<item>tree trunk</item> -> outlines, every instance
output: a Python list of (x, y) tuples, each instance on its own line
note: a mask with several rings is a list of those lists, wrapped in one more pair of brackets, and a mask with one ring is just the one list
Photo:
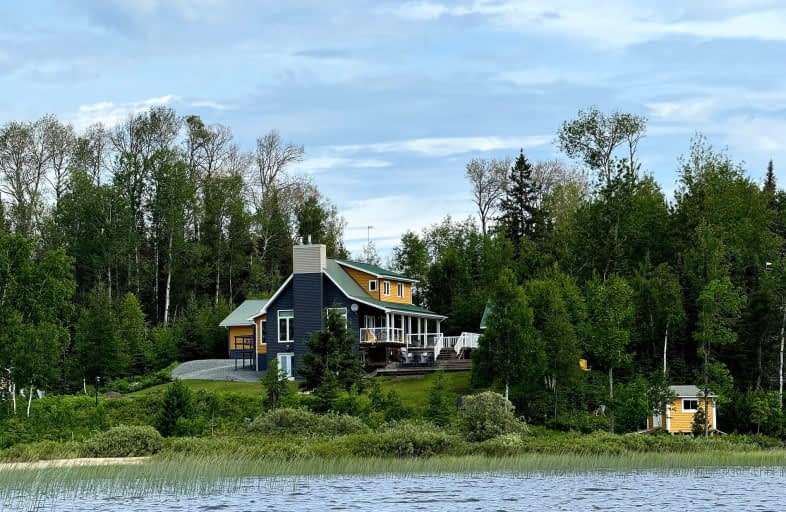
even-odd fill
[(28, 417), (30, 416), (31, 406), (33, 394), (33, 387), (31, 383), (30, 390), (28, 400), (26, 415)]
[(168, 244), (168, 253), (167, 278), (165, 296), (164, 323), (165, 327), (168, 323), (170, 304), (171, 283), (172, 271), (172, 263), (173, 241), (173, 234), (170, 232)]
[[(160, 320), (159, 319), (159, 314), (160, 310), (159, 303), (159, 274), (160, 276), (159, 267), (160, 262), (159, 253), (159, 246), (157, 236), (156, 241), (154, 245), (154, 260), (155, 264), (154, 285), (154, 300), (156, 321)], [(164, 323), (166, 326), (166, 321)]]
[(615, 422), (613, 402), (614, 398), (613, 387), (613, 367), (609, 367), (609, 382), (610, 416), (609, 414), (610, 420), (610, 430), (613, 434), (615, 430)]
[(665, 332), (663, 350), (663, 373), (665, 377), (667, 373), (667, 357), (668, 335), (668, 323)]
[(704, 362), (704, 414), (704, 431), (705, 437), (708, 437), (709, 427), (708, 420), (709, 416), (708, 407), (708, 397), (709, 393), (708, 386), (708, 376), (709, 348), (707, 343), (705, 341)]
[(220, 267), (220, 262), (218, 259), (216, 262), (216, 271), (215, 292), (214, 305), (218, 305), (219, 300), (220, 280), (220, 274), (221, 276)]
[(16, 386), (13, 382), (10, 384), (10, 388), (12, 400), (12, 406), (14, 415), (16, 415), (17, 410), (16, 397)]
[(506, 380), (505, 385), (505, 399), (506, 401), (509, 400), (509, 384), (508, 380)]
[(786, 325), (786, 307), (782, 303), (780, 308), (783, 308), (783, 315), (781, 318), (781, 347), (778, 360), (778, 397), (781, 403), (781, 409), (783, 409), (783, 330)]

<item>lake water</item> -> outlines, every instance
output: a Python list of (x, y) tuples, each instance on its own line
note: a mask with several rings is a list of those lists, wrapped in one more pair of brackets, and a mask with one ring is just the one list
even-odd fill
[(104, 495), (72, 497), (52, 497), (33, 503), (24, 503), (24, 497), (4, 505), (7, 510), (95, 511), (284, 511), (348, 511), (403, 512), (411, 510), (444, 511), (508, 511), (531, 510), (558, 511), (634, 510), (641, 511), (783, 511), (786, 507), (786, 473), (779, 469), (721, 469), (679, 472), (600, 473), (564, 475), (472, 475), (340, 477), (312, 478), (244, 479), (230, 491), (219, 491), (206, 495), (188, 496), (164, 491), (151, 496), (130, 496)]

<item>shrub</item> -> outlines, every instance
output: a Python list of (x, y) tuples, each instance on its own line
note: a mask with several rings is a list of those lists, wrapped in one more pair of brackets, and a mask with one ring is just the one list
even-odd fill
[(450, 423), (455, 411), (455, 394), (450, 391), (447, 386), (444, 377), (444, 371), (438, 371), (435, 375), (432, 385), (429, 391), (428, 406), (425, 415), (426, 418), (432, 421), (437, 425), (444, 426)]
[(81, 452), (81, 445), (77, 442), (64, 442), (64, 443), (48, 440), (32, 443), (18, 444), (7, 449), (0, 451), (0, 460), (18, 462), (23, 462), (52, 459), (73, 458), (78, 457)]
[(451, 452), (459, 451), (462, 445), (461, 439), (457, 436), (451, 435), (430, 423), (402, 422), (395, 422), (383, 426), (382, 430), (377, 432), (351, 436), (346, 439), (347, 446), (353, 456), (368, 457), (406, 457), (429, 456), (444, 454)]
[(521, 422), (514, 417), (512, 404), (501, 395), (493, 392), (489, 391), (465, 397), (463, 401), (463, 407), (460, 412), (461, 427), (469, 441), (482, 441), (521, 429)]
[(512, 456), (520, 454), (525, 449), (525, 445), (519, 433), (507, 433), (488, 440), (481, 443), (479, 447), (480, 452), (487, 456), (495, 457), (508, 456)]
[(119, 457), (152, 455), (161, 449), (163, 439), (160, 433), (151, 426), (129, 426), (121, 425), (95, 435), (82, 443), (81, 454), (87, 457)]
[(250, 432), (280, 436), (291, 435), (301, 435), (333, 437), (369, 431), (368, 427), (358, 418), (344, 414), (330, 413), (320, 415), (304, 409), (283, 408), (268, 411), (254, 419), (248, 428)]
[(193, 414), (193, 395), (190, 389), (180, 380), (175, 380), (166, 390), (163, 397), (163, 400), (156, 424), (162, 435), (167, 436), (175, 435), (177, 432), (177, 423), (181, 418), (190, 419)]

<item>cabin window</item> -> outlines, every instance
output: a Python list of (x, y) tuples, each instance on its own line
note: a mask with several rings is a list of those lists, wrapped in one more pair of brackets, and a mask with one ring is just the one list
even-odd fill
[(388, 297), (391, 293), (391, 285), (390, 281), (384, 281), (383, 284), (383, 294)]
[(278, 342), (290, 342), (294, 341), (294, 310), (278, 310)]
[(397, 283), (397, 296), (401, 298), (404, 296), (404, 287), (403, 283)]
[(368, 285), (368, 289), (373, 292), (377, 291), (377, 288), (378, 284), (377, 280), (369, 280)]
[(697, 412), (698, 408), (698, 399), (682, 399), (682, 408), (683, 412)]
[(335, 315), (342, 319), (345, 327), (347, 326), (348, 318), (347, 311), (347, 307), (336, 307), (334, 308), (326, 308), (326, 317), (329, 318)]

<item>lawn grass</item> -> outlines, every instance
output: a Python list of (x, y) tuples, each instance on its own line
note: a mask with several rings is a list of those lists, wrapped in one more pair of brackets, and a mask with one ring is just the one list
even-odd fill
[[(221, 381), (217, 380), (183, 380), (182, 382), (193, 391), (203, 390), (210, 392), (232, 392), (252, 395), (257, 396), (261, 396), (264, 388), (260, 382)], [(170, 384), (166, 383), (148, 388), (130, 394), (127, 396), (142, 396), (161, 393)]]
[[(426, 375), (394, 377), (388, 376), (374, 378), (380, 382), (382, 390), (386, 393), (390, 390), (395, 391), (401, 399), (404, 406), (411, 409), (420, 415), (428, 405), (428, 394), (436, 375), (432, 373)], [(263, 385), (257, 382), (216, 381), (206, 380), (182, 380), (185, 385), (194, 391), (202, 390), (212, 392), (231, 392), (258, 396), (262, 396), (264, 389)], [(460, 395), (471, 393), (470, 386), (471, 371), (457, 371), (453, 372), (444, 372), (443, 377), (448, 388)], [(169, 384), (161, 384), (127, 395), (131, 397), (162, 393)], [(293, 389), (297, 389), (297, 382), (292, 382)]]
[[(422, 414), (428, 405), (428, 395), (436, 374), (432, 373), (420, 376), (384, 377), (377, 377), (384, 392), (392, 390), (398, 394), (405, 406), (412, 409), (418, 414)], [(470, 387), (471, 371), (443, 372), (444, 381), (448, 389), (459, 395), (471, 393)]]

